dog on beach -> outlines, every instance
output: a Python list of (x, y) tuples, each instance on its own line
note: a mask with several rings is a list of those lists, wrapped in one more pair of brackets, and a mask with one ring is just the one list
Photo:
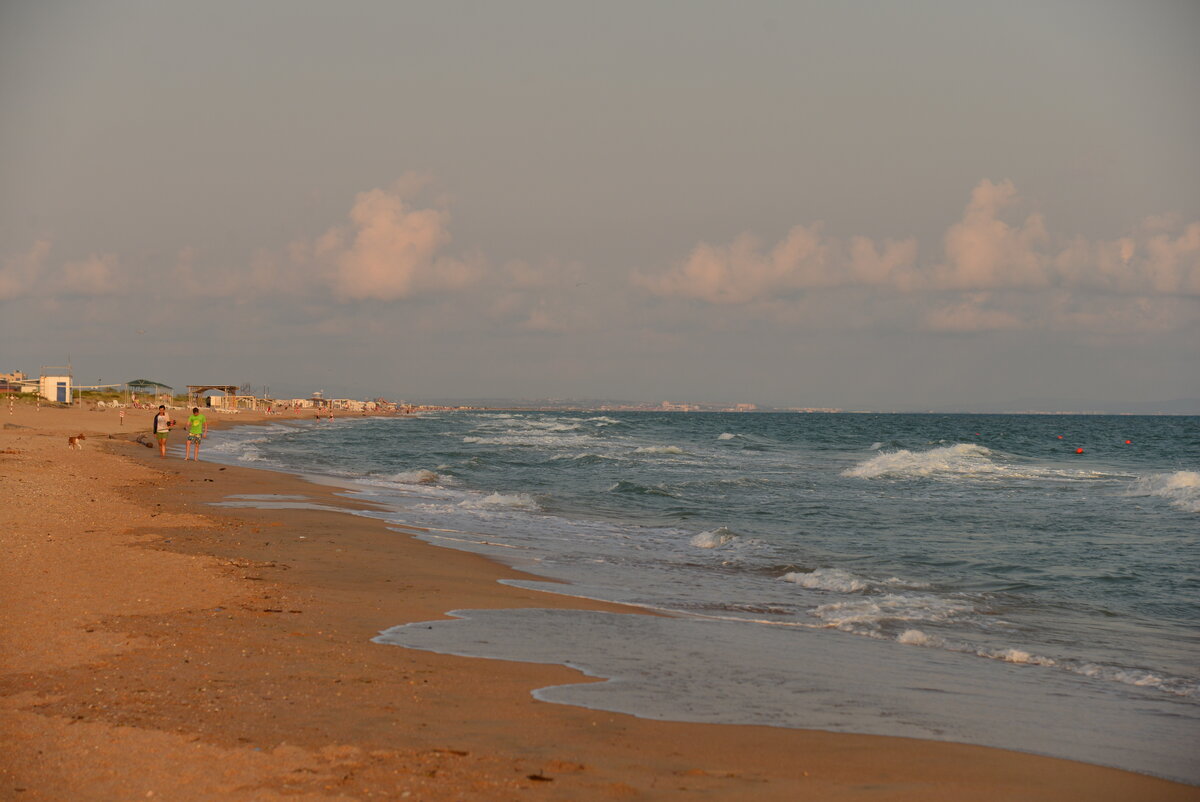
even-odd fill
[(71, 449), (82, 450), (82, 441), (86, 439), (85, 435), (81, 433), (82, 434), (68, 437), (68, 447)]

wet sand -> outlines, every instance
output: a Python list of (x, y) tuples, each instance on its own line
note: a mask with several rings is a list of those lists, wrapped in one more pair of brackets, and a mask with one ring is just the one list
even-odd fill
[[(1200, 800), (1200, 789), (1118, 770), (968, 745), (759, 727), (661, 722), (535, 701), (529, 693), (538, 687), (590, 680), (564, 667), (453, 657), (370, 643), (379, 631), (401, 623), (442, 618), (450, 609), (526, 607), (585, 608), (637, 614), (636, 610), (501, 585), (495, 580), (524, 575), (476, 555), (431, 546), (368, 518), (335, 511), (229, 509), (209, 505), (232, 494), (292, 494), (342, 509), (357, 506), (328, 487), (285, 474), (169, 458), (125, 438), (148, 429), (149, 411), (101, 412), (0, 406), (0, 490), (6, 512), (0, 582), (0, 799), (43, 800), (360, 799), (571, 800), (699, 798), (733, 800)], [(86, 432), (82, 450), (68, 450), (66, 436)], [(211, 413), (212, 421), (263, 419), (244, 413), (228, 420)]]

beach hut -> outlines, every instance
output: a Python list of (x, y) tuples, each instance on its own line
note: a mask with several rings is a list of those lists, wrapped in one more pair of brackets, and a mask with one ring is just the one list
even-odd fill
[(38, 382), (38, 395), (42, 398), (54, 402), (69, 404), (73, 402), (73, 374), (70, 364), (63, 366), (42, 366)]
[(73, 401), (71, 375), (42, 375), (39, 382), (39, 394), (42, 398), (52, 401), (69, 404)]

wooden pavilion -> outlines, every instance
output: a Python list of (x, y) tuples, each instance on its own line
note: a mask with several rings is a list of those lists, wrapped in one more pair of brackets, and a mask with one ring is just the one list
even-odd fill
[[(226, 409), (237, 409), (239, 398), (238, 393), (239, 385), (188, 385), (189, 406), (200, 406), (201, 395), (208, 391), (216, 391), (224, 394), (219, 406)], [(251, 410), (255, 407), (255, 399), (249, 396)], [(212, 406), (210, 398), (206, 405)]]

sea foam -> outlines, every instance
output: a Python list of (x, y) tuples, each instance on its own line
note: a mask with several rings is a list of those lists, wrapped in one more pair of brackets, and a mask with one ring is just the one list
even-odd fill
[(811, 610), (810, 614), (825, 622), (827, 626), (863, 634), (875, 633), (884, 621), (915, 621), (944, 622), (956, 620), (974, 611), (973, 605), (962, 601), (922, 594), (889, 594), (851, 601), (826, 604)]
[(932, 636), (918, 629), (907, 629), (895, 638), (899, 643), (913, 645), (934, 647), (942, 645), (942, 640), (936, 636)]
[(715, 530), (702, 532), (692, 537), (689, 542), (694, 547), (705, 549), (711, 549), (718, 548), (737, 539), (737, 535), (726, 527), (721, 527)]
[(1171, 505), (1188, 512), (1200, 512), (1200, 473), (1193, 471), (1177, 471), (1172, 473), (1156, 474), (1142, 478), (1135, 482), (1129, 493), (1132, 496), (1152, 496), (1166, 499)]
[(248, 445), (237, 458), (241, 461), (248, 462), (264, 461), (264, 458), (258, 448), (253, 445)]
[(975, 444), (966, 443), (936, 448), (922, 452), (915, 452), (905, 449), (881, 453), (842, 472), (842, 476), (870, 479), (884, 477), (924, 477), (940, 474), (977, 475), (998, 473), (1004, 470), (990, 458), (992, 452), (985, 447)]
[(525, 493), (505, 494), (495, 492), (479, 498), (470, 498), (459, 503), (460, 507), (471, 509), (513, 509), (536, 510), (540, 508), (533, 497)]
[(442, 478), (439, 474), (433, 471), (425, 469), (415, 469), (397, 473), (388, 477), (388, 480), (394, 482), (402, 484), (436, 484), (440, 482)]
[(790, 572), (779, 578), (783, 581), (791, 582), (805, 588), (848, 593), (866, 590), (870, 585), (867, 581), (842, 569), (832, 568), (820, 568), (810, 572)]

